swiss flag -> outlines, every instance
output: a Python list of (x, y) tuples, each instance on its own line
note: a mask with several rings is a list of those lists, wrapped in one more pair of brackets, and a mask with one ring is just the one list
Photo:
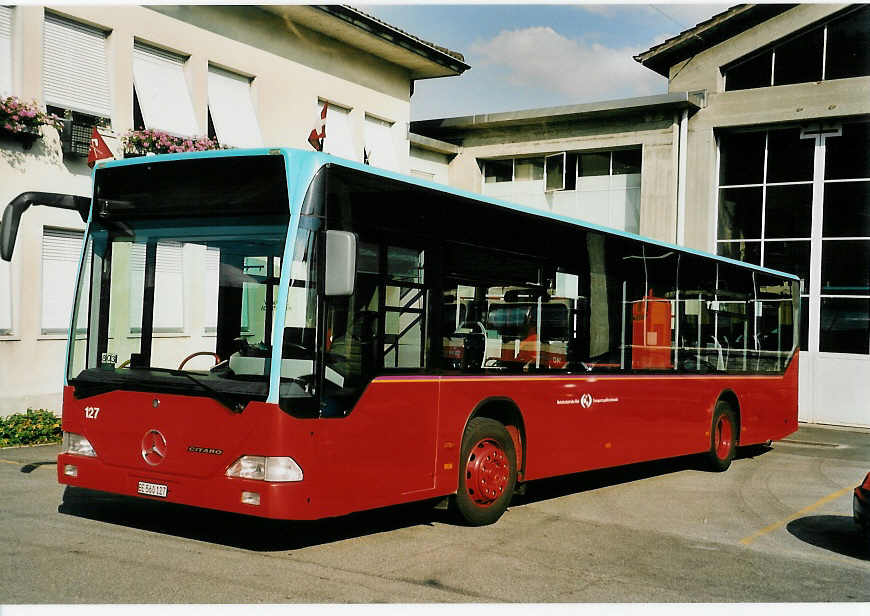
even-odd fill
[(326, 134), (326, 120), (328, 107), (328, 103), (324, 103), (318, 118), (315, 123), (314, 127), (309, 134), (308, 141), (313, 148), (318, 151), (322, 151)]
[(88, 153), (88, 166), (92, 169), (97, 161), (108, 158), (113, 158), (113, 154), (105, 142), (95, 126), (92, 131)]

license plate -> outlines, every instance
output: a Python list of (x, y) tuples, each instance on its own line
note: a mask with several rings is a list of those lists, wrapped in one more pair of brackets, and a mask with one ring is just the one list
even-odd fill
[(138, 494), (161, 497), (166, 497), (168, 494), (168, 486), (166, 485), (146, 482), (139, 481), (137, 490)]

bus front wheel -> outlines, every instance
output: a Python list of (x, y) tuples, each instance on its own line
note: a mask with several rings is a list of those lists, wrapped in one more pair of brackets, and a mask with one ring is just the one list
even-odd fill
[(463, 436), (460, 457), (459, 489), (452, 500), (452, 510), (461, 522), (474, 526), (491, 524), (498, 520), (506, 510), (513, 494), (517, 476), (516, 455), (512, 438), (501, 423), (492, 419), (479, 417), (470, 420)]
[(735, 413), (728, 402), (721, 400), (716, 403), (713, 414), (710, 436), (711, 442), (710, 450), (706, 455), (706, 465), (709, 470), (716, 472), (721, 472), (728, 469), (735, 455), (736, 451), (739, 428), (737, 422)]

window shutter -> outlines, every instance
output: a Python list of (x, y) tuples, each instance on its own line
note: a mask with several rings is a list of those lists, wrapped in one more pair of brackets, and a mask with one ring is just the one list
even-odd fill
[(176, 135), (189, 136), (199, 134), (199, 130), (184, 72), (185, 57), (135, 42), (133, 54), (133, 80), (144, 122), (148, 128), (163, 130)]
[[(327, 109), (326, 128), (326, 136), (324, 140), (324, 152), (352, 160), (359, 160), (350, 121), (349, 110), (330, 104)], [(318, 113), (322, 109), (323, 101), (318, 101)]]
[(218, 140), (221, 144), (239, 147), (262, 147), (263, 143), (251, 94), (251, 86), (248, 78), (210, 66), (208, 77), (208, 103)]
[(42, 301), (41, 328), (43, 333), (65, 333), (69, 328), (74, 298), (76, 276), (84, 232), (46, 228), (43, 233), (42, 256)]
[(204, 328), (206, 332), (211, 333), (216, 331), (218, 311), (219, 285), (220, 253), (220, 248), (206, 248), (205, 255), (205, 301)]
[(374, 166), (396, 172), (400, 171), (396, 154), (395, 145), (392, 138), (392, 124), (388, 122), (366, 115), (364, 128), (366, 147), (369, 157), (369, 163)]
[(102, 117), (110, 117), (112, 111), (106, 51), (106, 34), (101, 30), (51, 14), (46, 12), (44, 24), (43, 85), (46, 104)]
[[(183, 330), (183, 248), (181, 242), (159, 241), (157, 247), (157, 258), (155, 274), (155, 284), (153, 332), (175, 332)], [(146, 246), (142, 243), (136, 243), (131, 246), (130, 259), (130, 275), (131, 279), (129, 323), (131, 331), (141, 331), (146, 253)]]
[(0, 96), (4, 97), (12, 94), (12, 49), (11, 42), (12, 20), (12, 7), (0, 6)]

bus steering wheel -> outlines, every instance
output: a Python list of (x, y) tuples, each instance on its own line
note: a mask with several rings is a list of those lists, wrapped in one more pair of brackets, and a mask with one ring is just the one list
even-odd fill
[(214, 357), (216, 366), (221, 361), (219, 355), (213, 352), (204, 351), (200, 352), (196, 352), (189, 355), (179, 364), (178, 370), (181, 370), (186, 363), (191, 359), (195, 357), (200, 356), (209, 355)]

